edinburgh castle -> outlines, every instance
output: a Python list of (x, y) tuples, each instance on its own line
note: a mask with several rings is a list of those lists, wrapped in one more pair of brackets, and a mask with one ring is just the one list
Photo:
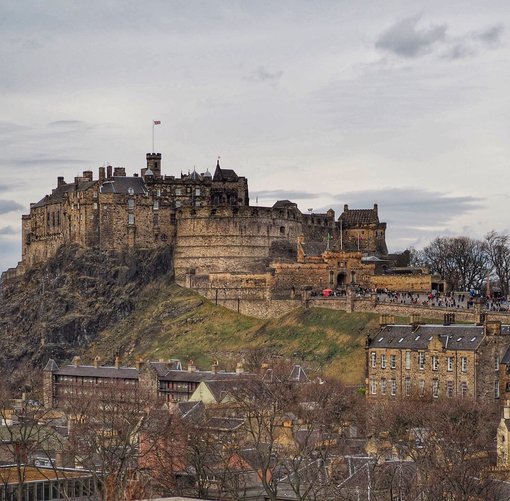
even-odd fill
[(294, 202), (279, 200), (271, 208), (250, 205), (247, 179), (232, 170), (222, 168), (218, 162), (214, 171), (181, 173), (180, 177), (162, 175), (161, 153), (147, 153), (145, 166), (138, 175), (128, 176), (124, 167), (100, 167), (97, 179), (89, 169), (71, 183), (58, 176), (56, 187), (40, 201), (31, 205), (29, 214), (22, 217), (22, 260), (16, 270), (10, 270), (3, 275), (6, 279), (52, 257), (60, 246), (72, 243), (103, 252), (120, 251), (131, 248), (154, 248), (169, 246), (173, 251), (173, 264), (176, 282), (228, 307), (260, 316), (266, 315), (269, 303), (274, 313), (287, 310), (291, 304), (310, 295), (310, 291), (328, 288), (345, 291), (348, 286), (424, 291), (432, 289), (432, 277), (426, 273), (398, 273), (397, 258), (389, 256), (385, 240), (386, 224), (379, 220), (377, 203), (370, 209), (350, 209), (347, 204), (337, 220), (332, 208), (325, 213), (302, 213)]

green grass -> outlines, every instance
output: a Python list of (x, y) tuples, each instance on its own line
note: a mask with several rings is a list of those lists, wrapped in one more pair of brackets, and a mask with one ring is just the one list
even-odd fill
[[(200, 368), (208, 368), (213, 361), (218, 360), (223, 368), (233, 369), (238, 361), (251, 352), (265, 350), (300, 362), (310, 368), (341, 379), (349, 383), (362, 383), (364, 376), (364, 347), (367, 334), (377, 332), (379, 315), (375, 313), (350, 313), (326, 309), (298, 309), (278, 319), (264, 320), (248, 317), (216, 305), (190, 291), (164, 280), (150, 283), (141, 293), (135, 311), (125, 319), (110, 329), (103, 331), (97, 341), (84, 356), (91, 359), (96, 355), (100, 355), (105, 363), (111, 363), (117, 354), (123, 357), (125, 363), (133, 363), (140, 356), (146, 360), (180, 358), (184, 363), (191, 358)], [(403, 318), (396, 320), (405, 324), (408, 320)]]

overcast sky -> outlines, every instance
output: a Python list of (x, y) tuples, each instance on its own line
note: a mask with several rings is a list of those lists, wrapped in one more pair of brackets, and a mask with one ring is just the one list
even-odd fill
[(70, 1), (0, 0), (0, 271), (20, 260), (21, 215), (55, 186), (58, 174), (70, 181), (79, 172), (106, 164), (125, 166), (129, 175), (140, 170), (151, 147), (151, 120), (162, 120), (156, 131), (156, 150), (163, 154), (163, 173), (178, 175), (195, 167), (200, 172), (213, 169), (220, 154), (222, 166), (248, 177), (252, 204), (269, 205), (284, 197), (297, 202), (302, 211), (335, 208), (338, 216), (344, 203), (360, 209), (378, 203), (380, 218), (388, 223), (387, 239), (390, 250), (420, 247), (436, 236), (463, 234), (480, 237), (490, 230), (509, 232), (510, 130), (510, 4), (507, 0), (347, 1), (170, 1), (133, 0)]

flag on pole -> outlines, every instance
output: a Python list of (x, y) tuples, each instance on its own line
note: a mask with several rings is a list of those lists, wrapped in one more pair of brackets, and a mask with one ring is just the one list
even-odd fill
[(160, 125), (161, 123), (161, 121), (157, 120), (155, 120), (153, 121), (154, 125)]

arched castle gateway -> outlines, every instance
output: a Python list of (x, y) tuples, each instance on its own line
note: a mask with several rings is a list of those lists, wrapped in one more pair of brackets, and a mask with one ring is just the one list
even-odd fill
[[(240, 302), (253, 301), (263, 302), (295, 298), (308, 288), (342, 287), (352, 283), (363, 286), (375, 286), (374, 277), (390, 264), (385, 239), (386, 224), (379, 221), (377, 204), (371, 209), (351, 209), (346, 205), (337, 221), (334, 212), (303, 214), (293, 202), (286, 200), (278, 201), (271, 207), (250, 206), (247, 179), (217, 163), (214, 173), (193, 171), (177, 176), (162, 174), (160, 153), (147, 153), (145, 167), (137, 174), (128, 177), (124, 167), (100, 167), (97, 178), (88, 170), (68, 184), (61, 176), (52, 192), (30, 207), (30, 213), (22, 217), (22, 260), (17, 269), (18, 273), (53, 256), (61, 245), (72, 243), (102, 251), (120, 251), (130, 248), (156, 248), (169, 245), (173, 250), (176, 281), (181, 285), (193, 288), (215, 301), (236, 309), (243, 309)], [(424, 276), (408, 289), (431, 289), (430, 280)], [(11, 269), (4, 277), (14, 274)]]

